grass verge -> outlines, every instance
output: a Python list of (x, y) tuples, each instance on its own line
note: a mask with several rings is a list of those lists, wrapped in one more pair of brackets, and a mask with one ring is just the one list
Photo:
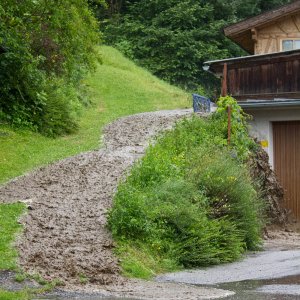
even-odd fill
[[(18, 255), (16, 250), (13, 245), (13, 242), (17, 233), (21, 230), (22, 226), (18, 223), (18, 219), (25, 210), (25, 205), (20, 203), (13, 203), (11, 204), (0, 204), (0, 270), (10, 270), (17, 271), (17, 267), (16, 260)], [(27, 300), (31, 299), (32, 294), (29, 290), (25, 290), (16, 292), (7, 291), (3, 289), (0, 289), (0, 300)]]
[(3, 300), (27, 300), (32, 299), (32, 293), (28, 290), (24, 290), (16, 292), (8, 291), (1, 289), (0, 290), (0, 299)]
[(166, 258), (162, 257), (159, 253), (152, 250), (147, 247), (142, 243), (124, 243), (120, 242), (118, 245), (117, 255), (119, 256), (121, 263), (123, 275), (127, 277), (132, 278), (150, 279), (156, 274), (167, 272), (178, 271), (182, 269), (182, 267), (178, 265), (177, 261), (171, 258)]
[(0, 270), (16, 270), (17, 268), (16, 262), (17, 254), (16, 250), (13, 246), (13, 242), (17, 233), (21, 230), (21, 226), (18, 222), (19, 217), (25, 210), (25, 205), (20, 203), (14, 203), (12, 204), (1, 204), (0, 207)]
[(17, 291), (9, 291), (0, 288), (0, 299), (3, 300), (28, 300), (32, 299), (37, 295), (45, 293), (50, 291), (58, 285), (61, 284), (57, 281), (55, 281), (51, 282), (43, 283), (43, 286), (39, 288), (24, 288), (23, 290)]
[(103, 63), (97, 67), (97, 71), (84, 81), (91, 94), (93, 104), (87, 109), (83, 111), (79, 121), (80, 128), (77, 133), (53, 139), (41, 135), (27, 130), (14, 130), (8, 126), (4, 125), (0, 125), (0, 183), (10, 179), (34, 168), (70, 156), (86, 151), (99, 148), (100, 144), (101, 130), (104, 125), (119, 117), (146, 111), (181, 108), (189, 106), (188, 96), (185, 92), (158, 79), (145, 70), (137, 66), (112, 47), (103, 46), (98, 48), (102, 56)]

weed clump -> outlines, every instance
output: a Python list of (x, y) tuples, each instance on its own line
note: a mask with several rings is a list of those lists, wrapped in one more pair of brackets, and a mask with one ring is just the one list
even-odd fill
[[(147, 278), (158, 272), (174, 270), (183, 267), (195, 267), (230, 262), (237, 259), (247, 250), (257, 249), (260, 245), (260, 237), (263, 209), (248, 170), (244, 163), (254, 144), (248, 136), (245, 123), (242, 121), (240, 108), (233, 103), (233, 144), (228, 148), (227, 142), (226, 116), (221, 108), (215, 115), (203, 120), (197, 116), (180, 121), (174, 129), (158, 137), (156, 143), (147, 150), (146, 154), (134, 167), (125, 182), (121, 183), (114, 200), (114, 205), (109, 215), (109, 226), (118, 244), (118, 251), (125, 274), (136, 277)], [(226, 98), (220, 105), (227, 105)], [(244, 130), (236, 130), (235, 125), (240, 127)]]

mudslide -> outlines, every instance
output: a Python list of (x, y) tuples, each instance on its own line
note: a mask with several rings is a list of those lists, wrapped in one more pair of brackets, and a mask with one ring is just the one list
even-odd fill
[(115, 283), (120, 280), (118, 262), (113, 253), (113, 241), (109, 232), (106, 227), (106, 211), (111, 207), (113, 195), (117, 187), (118, 182), (134, 162), (142, 155), (150, 140), (160, 131), (170, 128), (176, 120), (192, 112), (189, 109), (138, 114), (120, 119), (108, 125), (104, 130), (104, 147), (98, 151), (93, 151), (74, 156), (42, 168), (12, 181), (0, 188), (0, 202), (9, 202), (22, 201), (28, 203), (30, 209), (21, 221), (24, 225), (24, 230), (17, 243), (20, 256), (19, 263), (27, 273), (38, 273), (49, 279), (59, 278), (64, 281), (70, 283), (79, 282), (80, 277), (85, 276), (92, 282), (103, 284)]

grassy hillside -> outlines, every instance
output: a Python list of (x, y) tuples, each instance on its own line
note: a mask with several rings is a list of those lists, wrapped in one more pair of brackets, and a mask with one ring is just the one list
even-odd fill
[(75, 134), (54, 139), (45, 137), (39, 134), (24, 130), (13, 130), (9, 127), (4, 125), (0, 125), (0, 183), (22, 174), (30, 169), (85, 151), (95, 149), (100, 147), (100, 139), (102, 127), (109, 122), (121, 116), (148, 111), (179, 108), (190, 106), (188, 99), (189, 95), (177, 88), (169, 85), (153, 76), (145, 70), (137, 66), (123, 56), (116, 50), (110, 47), (104, 46), (98, 48), (102, 55), (103, 63), (97, 67), (96, 72), (86, 80), (92, 95), (93, 105), (88, 109), (83, 112), (80, 121), (80, 130)]

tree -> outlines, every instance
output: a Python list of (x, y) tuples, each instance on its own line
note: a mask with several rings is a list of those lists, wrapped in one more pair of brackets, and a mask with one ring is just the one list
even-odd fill
[(240, 0), (236, 0), (235, 2), (235, 6), (237, 11), (236, 15), (237, 15), (239, 19), (250, 17), (271, 9), (277, 6), (279, 6), (287, 3), (292, 1), (286, 0), (270, 0), (266, 1), (262, 0), (250, 0), (244, 1)]
[(96, 20), (89, 9), (87, 1), (75, 0), (25, 0), (21, 1), (7, 0), (2, 0), (0, 7), (0, 43), (2, 51), (0, 55), (0, 115), (1, 119), (16, 125), (26, 125), (51, 135), (73, 131), (76, 127), (74, 116), (74, 107), (79, 105), (78, 89), (76, 87), (84, 74), (93, 69), (97, 56), (95, 46), (99, 41), (98, 32), (98, 25)]
[(145, 0), (135, 1), (127, 1), (118, 18), (112, 18), (109, 24), (105, 29), (105, 40), (120, 49), (123, 53), (132, 58), (161, 78), (188, 89), (195, 89), (200, 85), (211, 90), (215, 85), (215, 78), (202, 70), (203, 61), (217, 59), (245, 54), (240, 48), (224, 37), (222, 33), (222, 27), (254, 14), (258, 13), (275, 5), (287, 2), (286, 0), (273, 0), (269, 1), (253, 0), (244, 1), (240, 0), (227, 1), (223, 0), (196, 1), (188, 0)]

